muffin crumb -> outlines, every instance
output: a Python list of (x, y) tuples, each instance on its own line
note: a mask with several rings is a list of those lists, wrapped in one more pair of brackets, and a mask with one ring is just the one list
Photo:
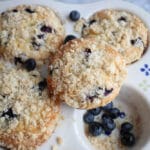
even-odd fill
[(56, 140), (57, 144), (60, 145), (63, 143), (63, 139), (61, 137), (57, 137)]
[(74, 26), (74, 31), (78, 33), (82, 33), (82, 31), (83, 27), (87, 24), (85, 19), (83, 18), (81, 18), (81, 20), (80, 18)]

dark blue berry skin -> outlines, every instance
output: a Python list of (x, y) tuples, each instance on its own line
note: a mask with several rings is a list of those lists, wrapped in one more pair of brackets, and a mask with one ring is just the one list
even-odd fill
[(36, 36), (39, 38), (37, 39), (43, 39), (44, 38), (44, 34), (40, 34)]
[(113, 88), (109, 89), (104, 88), (106, 89), (105, 90), (104, 95), (107, 96), (113, 91)]
[(39, 82), (38, 87), (39, 85), (39, 90), (42, 91), (46, 88), (47, 84), (47, 82), (45, 78), (43, 81)]
[(108, 110), (112, 108), (113, 108), (113, 102), (108, 103), (107, 105), (103, 106), (103, 110)]
[(135, 45), (137, 41), (139, 41), (143, 42), (141, 38), (141, 37), (136, 38), (138, 39), (133, 39), (130, 41), (132, 45)]
[(80, 13), (78, 11), (74, 10), (70, 12), (69, 17), (72, 21), (76, 21), (80, 19)]
[(31, 14), (34, 13), (35, 13), (35, 11), (30, 9), (31, 8), (26, 8), (25, 11)]
[(99, 136), (103, 131), (103, 127), (100, 123), (96, 122), (92, 122), (94, 123), (89, 124), (89, 131), (91, 135), (95, 136)]
[(32, 44), (33, 48), (38, 51), (40, 49), (41, 45), (42, 44), (38, 43), (34, 40), (33, 39)]
[(122, 21), (127, 22), (127, 21), (126, 17), (121, 16), (118, 20), (118, 22)]
[(112, 108), (107, 111), (112, 119), (115, 119), (119, 117), (120, 111), (118, 108)]
[(2, 113), (1, 117), (6, 117), (7, 115), (10, 119), (18, 117), (17, 116), (17, 115), (13, 113), (12, 107), (11, 109), (10, 107), (7, 111)]
[(124, 112), (120, 112), (119, 115), (119, 117), (123, 119), (124, 117), (125, 119), (126, 115)]
[(52, 33), (52, 28), (49, 26), (43, 25), (40, 30), (43, 32), (48, 33)]
[(64, 45), (65, 44), (69, 41), (77, 38), (73, 35), (67, 35), (64, 41)]
[(31, 71), (35, 69), (36, 67), (36, 63), (34, 59), (30, 58), (31, 59), (27, 59), (24, 63), (24, 67), (29, 71)]
[(21, 58), (19, 57), (15, 57), (14, 60), (16, 66), (18, 63), (23, 64), (23, 62)]
[(89, 112), (95, 116), (100, 114), (101, 110), (101, 108), (99, 106), (98, 108), (92, 109), (87, 112)]
[(110, 121), (111, 120), (113, 119), (108, 115), (110, 114), (104, 113), (102, 116), (102, 121), (104, 124)]
[(93, 122), (94, 120), (94, 115), (88, 112), (84, 114), (83, 118), (84, 122), (88, 124)]
[(16, 9), (11, 10), (15, 13), (17, 13), (19, 11)]
[(131, 133), (126, 132), (125, 134), (121, 136), (121, 143), (126, 146), (129, 147), (131, 147), (135, 145), (135, 136)]
[(97, 22), (96, 21), (94, 18), (93, 20), (91, 20), (89, 21), (89, 25), (91, 25)]
[(103, 114), (102, 117), (102, 121), (103, 127), (106, 133), (107, 132), (108, 134), (108, 132), (113, 131), (116, 127), (116, 125), (113, 119), (107, 114)]
[(121, 135), (122, 135), (127, 132), (129, 132), (133, 129), (133, 125), (131, 123), (127, 122), (126, 122), (122, 124), (121, 127), (121, 132), (120, 130)]
[(110, 134), (111, 136), (112, 131), (110, 130), (105, 130), (105, 135), (109, 136)]

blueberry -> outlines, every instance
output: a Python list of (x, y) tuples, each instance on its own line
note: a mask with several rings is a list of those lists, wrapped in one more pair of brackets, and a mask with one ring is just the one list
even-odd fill
[(36, 36), (40, 39), (43, 39), (44, 38), (44, 34), (40, 34)]
[(100, 123), (96, 122), (92, 122), (94, 123), (89, 124), (89, 131), (91, 135), (96, 136), (100, 135), (103, 131), (103, 127)]
[(110, 130), (106, 130), (105, 128), (105, 135), (109, 136), (110, 134), (111, 136), (112, 131)]
[(103, 106), (103, 110), (108, 110), (112, 108), (113, 108), (113, 102), (108, 103), (107, 105)]
[(94, 121), (94, 115), (89, 112), (88, 112), (84, 114), (83, 119), (85, 123), (90, 123)]
[(95, 98), (98, 98), (98, 95), (92, 95), (94, 96), (87, 95), (86, 100), (90, 100), (90, 102), (93, 102)]
[(121, 16), (118, 20), (118, 22), (122, 21), (127, 22), (127, 21), (126, 17)]
[(125, 133), (125, 134), (121, 136), (121, 143), (126, 146), (131, 147), (134, 145), (135, 145), (135, 136), (131, 133)]
[(137, 37), (139, 38), (133, 39), (130, 41), (132, 45), (136, 45), (138, 43), (142, 43), (143, 45), (143, 42), (141, 38), (142, 37)]
[(98, 108), (92, 109), (87, 112), (89, 112), (95, 116), (95, 115), (99, 115), (101, 111), (101, 108), (99, 106)]
[(23, 64), (23, 62), (21, 58), (19, 57), (15, 57), (14, 60), (15, 65), (17, 65), (17, 63)]
[(91, 49), (87, 48), (84, 50), (86, 60), (88, 60), (89, 57), (92, 52)]
[(2, 113), (1, 117), (5, 117), (8, 116), (10, 118), (14, 118), (18, 116), (12, 112), (14, 111), (11, 109), (13, 108), (9, 108), (8, 110)]
[(119, 115), (119, 117), (123, 119), (124, 117), (125, 119), (126, 114), (124, 112), (120, 112)]
[(69, 41), (77, 38), (73, 35), (67, 35), (64, 41), (64, 45), (65, 44)]
[(2, 12), (1, 14), (3, 17), (6, 13), (7, 12)]
[(30, 9), (31, 8), (26, 8), (25, 11), (32, 14), (33, 13), (35, 13), (35, 11)]
[(114, 121), (112, 119), (111, 121), (106, 124), (105, 124), (104, 128), (107, 132), (107, 130), (113, 131), (116, 127), (116, 125)]
[(130, 41), (132, 45), (135, 45), (136, 41), (136, 40), (131, 39), (133, 40)]
[(83, 24), (82, 28), (82, 32), (83, 34), (83, 30), (88, 26), (85, 24)]
[(112, 108), (107, 111), (112, 119), (117, 119), (115, 118), (119, 117), (120, 110), (117, 108)]
[(16, 9), (11, 10), (15, 13), (19, 11)]
[(107, 114), (103, 114), (102, 117), (102, 121), (103, 127), (106, 132), (114, 130), (116, 127), (116, 125), (113, 119)]
[(69, 17), (72, 21), (76, 21), (80, 19), (80, 13), (78, 11), (74, 10), (70, 12)]
[(24, 67), (29, 71), (31, 71), (35, 69), (36, 67), (36, 63), (34, 59), (30, 58), (31, 59), (27, 59), (24, 63)]
[(40, 30), (43, 32), (52, 33), (52, 28), (49, 26), (43, 25)]
[(102, 116), (102, 122), (105, 124), (109, 122), (111, 122), (109, 121), (113, 119), (108, 115), (110, 114), (104, 113)]
[(87, 48), (83, 51), (88, 54), (92, 53), (91, 49), (89, 48)]
[(109, 89), (105, 88), (105, 90), (104, 95), (107, 96), (113, 91), (113, 88)]
[(126, 122), (122, 124), (121, 127), (121, 134), (125, 134), (123, 133), (128, 132), (132, 130), (133, 129), (133, 125), (131, 123), (127, 122)]
[(97, 21), (94, 19), (89, 21), (89, 25), (91, 25), (95, 23)]
[(43, 81), (39, 82), (38, 87), (39, 85), (39, 90), (42, 91), (46, 88), (47, 84), (47, 82), (45, 78)]
[(39, 50), (39, 49), (41, 46), (41, 44), (36, 42), (33, 38), (32, 45), (35, 50)]

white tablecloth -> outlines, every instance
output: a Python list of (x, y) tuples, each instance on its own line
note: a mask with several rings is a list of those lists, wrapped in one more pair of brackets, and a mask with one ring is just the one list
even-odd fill
[[(135, 4), (140, 6), (141, 7), (142, 7), (149, 12), (150, 12), (150, 0), (127, 0), (125, 1), (129, 1)], [(59, 1), (73, 3), (83, 3), (90, 2), (101, 1), (99, 0), (57, 0)], [(113, 0), (112, 0), (112, 4), (113, 2)]]

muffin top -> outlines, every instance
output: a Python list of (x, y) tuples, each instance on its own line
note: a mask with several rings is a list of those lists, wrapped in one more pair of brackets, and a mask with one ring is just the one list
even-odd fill
[(87, 109), (93, 108), (104, 105), (113, 100), (118, 93), (123, 82), (126, 76), (126, 69), (124, 60), (120, 54), (107, 45), (100, 43), (96, 42), (95, 38), (87, 38), (83, 39), (76, 39), (68, 42), (63, 46), (62, 46), (60, 51), (51, 59), (51, 65), (49, 66), (50, 70), (49, 72), (50, 74), (48, 80), (49, 85), (49, 89), (51, 92), (51, 96), (55, 99), (59, 99), (66, 102), (69, 105), (76, 108)]
[(107, 10), (103, 10), (95, 13), (90, 17), (88, 21), (83, 20), (83, 19), (78, 22), (76, 26), (76, 29), (80, 29), (78, 25), (82, 26), (82, 30), (81, 30), (83, 38), (84, 37), (91, 37), (96, 36), (98, 41), (104, 41), (117, 51), (121, 53), (121, 55), (125, 58), (126, 62), (126, 64), (130, 64), (137, 60), (141, 58), (142, 55), (147, 47), (148, 43), (148, 30), (144, 23), (140, 18), (133, 14), (129, 12), (122, 10), (113, 10), (109, 9)]
[(52, 101), (49, 97), (48, 91), (46, 87), (47, 85), (46, 80), (41, 77), (39, 73), (36, 69), (32, 71), (28, 72), (24, 69), (17, 69), (8, 62), (6, 62), (1, 59), (0, 62), (0, 141), (1, 145), (5, 146), (8, 148), (24, 149), (29, 146), (30, 147), (35, 147), (39, 145), (49, 137), (55, 127), (59, 114), (59, 105)]
[(0, 52), (5, 58), (10, 59), (14, 59), (14, 57), (21, 57), (25, 56), (28, 58), (33, 58), (37, 60), (42, 60), (42, 61), (48, 58), (50, 53), (53, 53), (57, 51), (58, 47), (62, 44), (65, 34), (64, 28), (62, 23), (60, 19), (57, 15), (52, 9), (42, 6), (37, 5), (33, 6), (25, 5), (21, 5), (14, 8), (8, 10), (0, 14)]

